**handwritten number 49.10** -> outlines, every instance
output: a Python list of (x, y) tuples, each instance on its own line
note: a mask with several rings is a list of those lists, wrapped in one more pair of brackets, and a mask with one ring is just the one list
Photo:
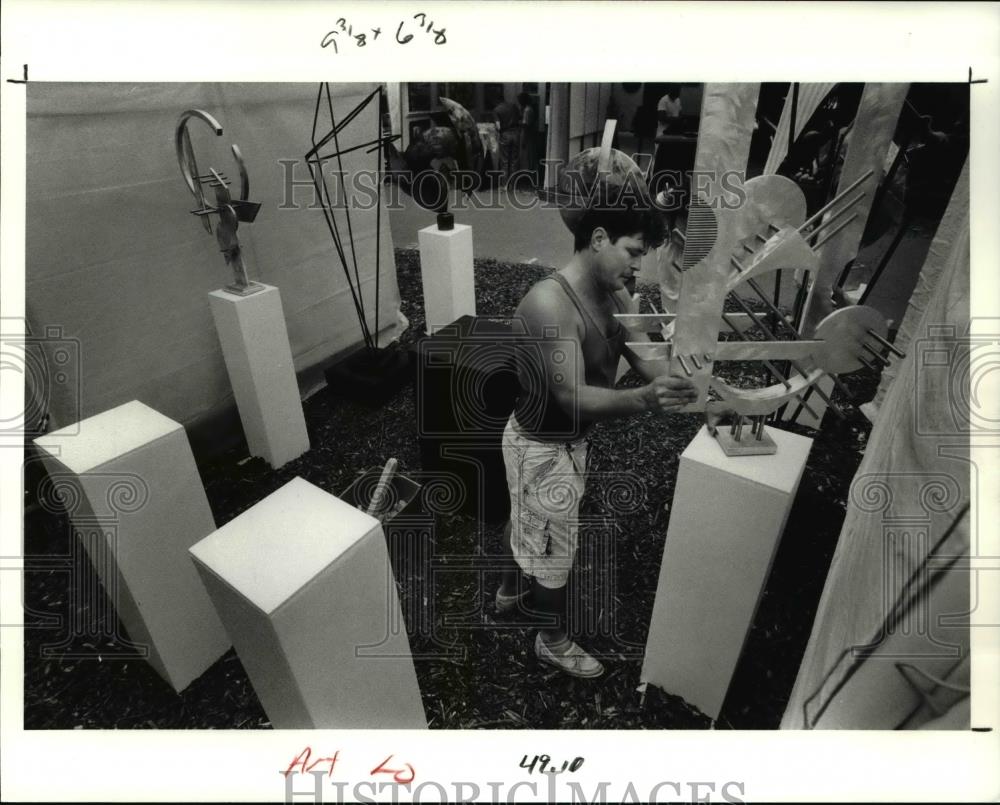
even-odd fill
[(551, 760), (550, 755), (544, 754), (542, 755), (536, 755), (529, 761), (529, 755), (524, 755), (520, 764), (520, 768), (526, 768), (530, 774), (537, 769), (539, 772), (551, 774), (561, 773), (566, 771), (575, 772), (584, 764), (584, 758), (580, 757), (576, 757), (572, 762), (567, 761), (563, 761), (561, 768), (552, 767), (548, 767)]

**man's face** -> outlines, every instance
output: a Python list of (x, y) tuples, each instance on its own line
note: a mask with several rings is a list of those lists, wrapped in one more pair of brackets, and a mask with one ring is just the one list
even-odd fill
[(607, 290), (612, 292), (627, 288), (631, 294), (634, 287), (634, 279), (639, 270), (641, 259), (646, 251), (644, 238), (641, 232), (630, 235), (623, 235), (613, 242), (602, 229), (603, 236), (599, 239), (596, 259), (598, 284)]

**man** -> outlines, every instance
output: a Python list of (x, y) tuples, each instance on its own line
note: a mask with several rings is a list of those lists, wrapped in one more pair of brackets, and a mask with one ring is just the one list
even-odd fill
[(501, 186), (506, 186), (511, 176), (519, 169), (520, 133), (521, 111), (517, 105), (503, 100), (494, 109), (494, 118), (498, 129), (499, 166)]
[(659, 100), (657, 104), (657, 120), (660, 125), (659, 135), (665, 135), (671, 133), (678, 133), (677, 128), (679, 124), (682, 108), (680, 97), (680, 85), (671, 85), (663, 96)]
[[(604, 671), (600, 663), (569, 638), (565, 625), (566, 586), (576, 549), (577, 511), (584, 487), (587, 452), (586, 433), (594, 421), (649, 411), (675, 411), (695, 400), (698, 394), (690, 380), (667, 376), (665, 362), (640, 360), (624, 342), (645, 339), (645, 334), (632, 337), (612, 315), (635, 309), (627, 287), (631, 284), (643, 254), (663, 241), (664, 225), (661, 213), (646, 200), (617, 202), (624, 195), (606, 184), (582, 212), (563, 216), (574, 235), (574, 256), (562, 270), (538, 282), (523, 299), (515, 314), (524, 324), (528, 335), (518, 352), (519, 398), (504, 434), (503, 450), (511, 501), (511, 520), (506, 529), (504, 552), (509, 559), (495, 600), (498, 613), (509, 611), (530, 594), (533, 610), (548, 618), (534, 640), (538, 659), (577, 677), (597, 677)], [(640, 388), (614, 389), (615, 374), (622, 354), (648, 383)], [(595, 149), (588, 149), (570, 164), (582, 169), (591, 190), (597, 180)], [(641, 177), (635, 162), (612, 150), (618, 165)], [(532, 579), (528, 590), (521, 591), (519, 568)]]

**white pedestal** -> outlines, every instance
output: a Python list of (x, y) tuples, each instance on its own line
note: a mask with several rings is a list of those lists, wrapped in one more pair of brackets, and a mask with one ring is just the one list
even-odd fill
[[(815, 392), (808, 395), (807, 401), (809, 408), (816, 412), (817, 416), (813, 416), (808, 409), (804, 407), (795, 419), (796, 423), (816, 429), (820, 428), (828, 406), (821, 396)], [(829, 398), (832, 394), (834, 389), (834, 380), (830, 375), (824, 374), (815, 385)], [(799, 406), (798, 401), (793, 400), (786, 406), (782, 418), (783, 422), (789, 420)], [(793, 371), (789, 379), (799, 377), (798, 373)]]
[(132, 642), (148, 646), (150, 664), (179, 692), (217, 660), (231, 645), (188, 555), (188, 548), (216, 528), (183, 427), (136, 400), (35, 440), (55, 488), (71, 492), (67, 511)]
[(456, 224), (452, 230), (440, 231), (436, 224), (418, 231), (418, 235), (427, 333), (432, 334), (438, 329), (453, 322), (462, 316), (476, 314), (474, 280), (472, 228), (467, 225)]
[(251, 455), (263, 457), (274, 469), (280, 467), (308, 450), (310, 446), (304, 420), (279, 291), (275, 286), (265, 285), (265, 290), (246, 296), (235, 295), (222, 289), (210, 292), (209, 299), (228, 373)]
[(641, 678), (687, 700), (713, 719), (719, 714), (801, 478), (812, 440), (772, 428), (766, 430), (779, 446), (776, 455), (727, 457), (704, 427), (682, 453)]
[(191, 553), (265, 711), (275, 728), (426, 728), (426, 721), (382, 530), (377, 520), (298, 477), (191, 548)]

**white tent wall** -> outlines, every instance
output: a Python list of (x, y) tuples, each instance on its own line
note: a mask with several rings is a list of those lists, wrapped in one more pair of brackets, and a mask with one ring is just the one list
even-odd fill
[[(190, 212), (196, 204), (181, 177), (174, 148), (174, 131), (180, 113), (198, 107), (213, 115), (224, 129), (219, 138), (201, 121), (191, 120), (189, 128), (200, 173), (213, 166), (228, 176), (238, 197), (239, 178), (229, 145), (239, 145), (250, 176), (250, 199), (263, 204), (255, 222), (241, 224), (238, 231), (250, 279), (279, 286), (296, 370), (301, 373), (361, 344), (362, 337), (350, 292), (303, 159), (309, 148), (318, 84), (30, 84), (27, 99), (27, 176), (26, 295), (30, 327), (36, 336), (56, 326), (58, 338), (78, 340), (81, 360), (79, 394), (71, 385), (50, 381), (49, 409), (55, 425), (64, 425), (136, 398), (185, 425), (233, 407), (233, 398), (206, 294), (233, 281), (217, 243)], [(399, 297), (387, 211), (382, 208), (380, 226), (380, 343), (386, 343), (398, 329)], [(351, 211), (355, 250), (370, 327), (374, 327), (376, 208)], [(377, 104), (374, 100), (340, 137), (341, 149), (376, 137)], [(334, 115), (342, 119), (374, 88), (372, 84), (331, 84)], [(360, 149), (342, 158), (345, 174), (377, 168), (377, 156)], [(351, 253), (342, 211), (338, 214), (348, 259)], [(325, 171), (333, 193), (335, 160)], [(329, 129), (329, 115), (320, 121), (317, 137)], [(294, 177), (294, 198), (284, 198)]]

